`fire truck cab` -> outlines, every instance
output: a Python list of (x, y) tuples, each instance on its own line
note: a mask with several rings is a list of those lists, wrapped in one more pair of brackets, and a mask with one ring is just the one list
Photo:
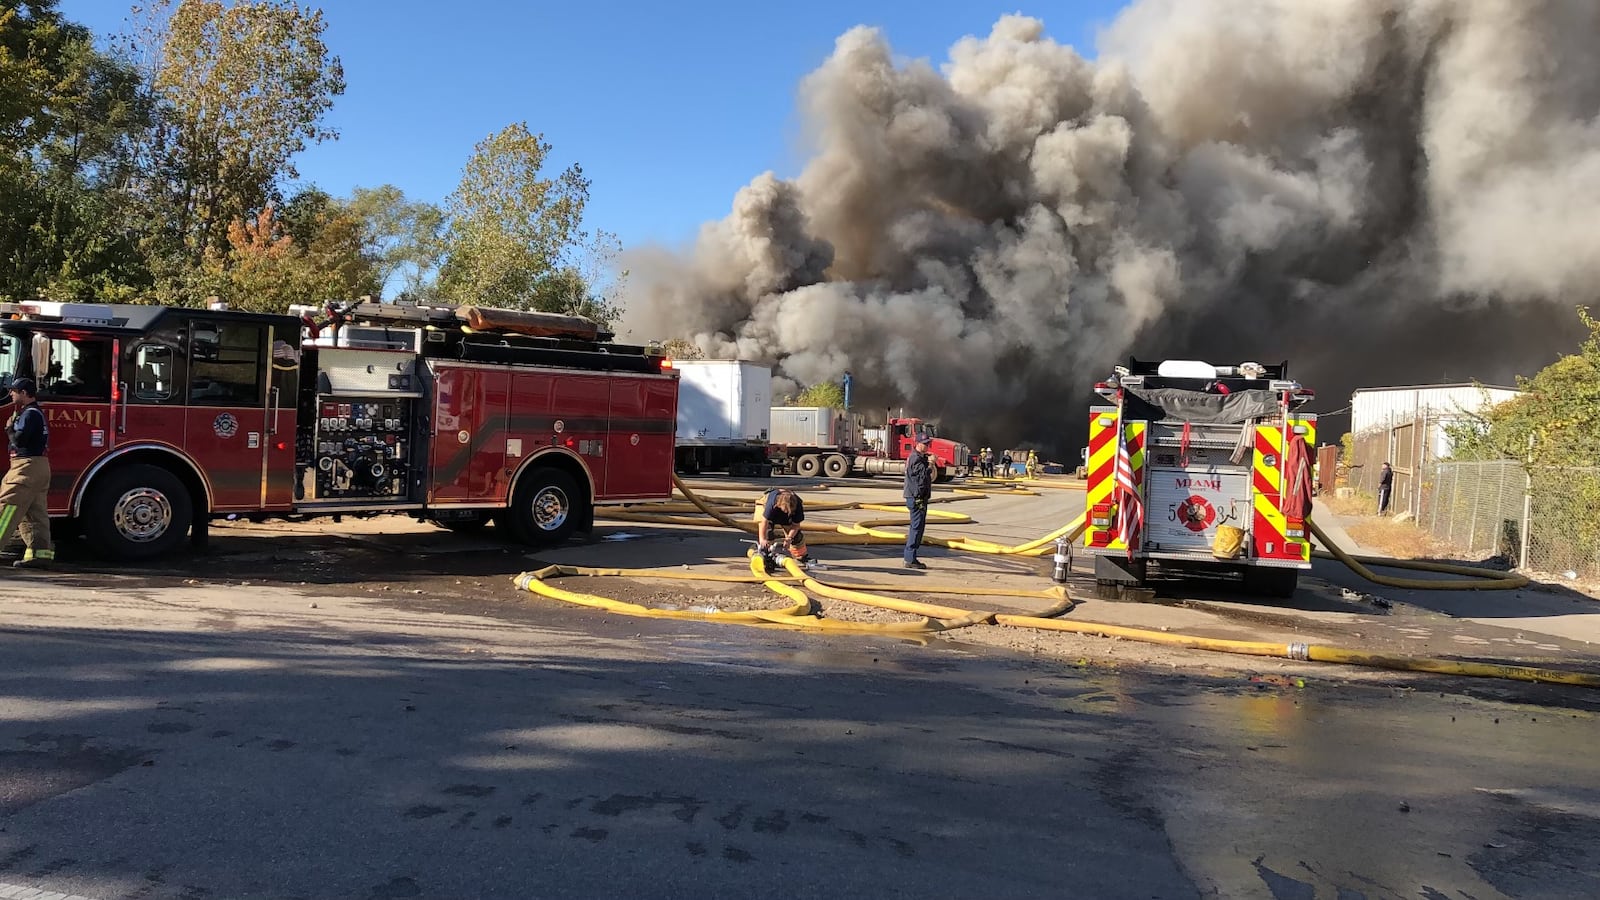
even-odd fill
[(1295, 591), (1299, 572), (1310, 568), (1311, 548), (1308, 529), (1311, 478), (1308, 448), (1315, 445), (1316, 416), (1298, 411), (1315, 393), (1288, 378), (1288, 363), (1217, 366), (1203, 361), (1175, 360), (1152, 363), (1132, 359), (1094, 389), (1110, 403), (1090, 408), (1084, 547), (1094, 556), (1097, 580), (1104, 586), (1145, 583), (1150, 564), (1169, 570), (1241, 575), (1248, 591), (1287, 598)]
[[(51, 515), (78, 526), (98, 553), (122, 560), (150, 558), (174, 549), (187, 536), (203, 543), (210, 519), (405, 513), (455, 529), (479, 527), (492, 519), (516, 539), (533, 544), (555, 543), (591, 526), (595, 504), (669, 497), (678, 379), (658, 350), (617, 344), (589, 320), (507, 311), (369, 303), (327, 308), (327, 326), (303, 309), (300, 316), (171, 307), (42, 303), (0, 304), (0, 387), (21, 376), (35, 379), (50, 428)], [(0, 418), (11, 415), (7, 396), (0, 398)]]

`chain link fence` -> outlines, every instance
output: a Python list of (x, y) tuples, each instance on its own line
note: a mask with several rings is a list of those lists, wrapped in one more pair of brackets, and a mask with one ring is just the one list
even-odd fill
[(1528, 468), (1514, 459), (1483, 462), (1444, 462), (1433, 464), (1422, 482), (1417, 523), (1438, 540), (1470, 556), (1496, 556), (1538, 573), (1573, 573), (1580, 578), (1600, 578), (1600, 467)]

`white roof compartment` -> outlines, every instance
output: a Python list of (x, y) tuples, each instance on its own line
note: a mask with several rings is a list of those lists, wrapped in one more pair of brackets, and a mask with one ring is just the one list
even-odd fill
[(1167, 360), (1160, 363), (1157, 371), (1158, 377), (1171, 378), (1204, 379), (1215, 379), (1219, 376), (1216, 367), (1207, 362), (1195, 360)]

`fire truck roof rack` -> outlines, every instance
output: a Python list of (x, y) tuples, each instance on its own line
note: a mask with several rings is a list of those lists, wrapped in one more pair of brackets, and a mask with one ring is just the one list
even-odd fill
[(424, 356), (470, 361), (549, 366), (619, 371), (657, 372), (662, 370), (664, 357), (658, 348), (552, 337), (539, 337), (511, 334), (457, 333), (445, 340), (424, 342)]
[[(1138, 376), (1174, 378), (1244, 378), (1248, 380), (1284, 380), (1288, 378), (1288, 361), (1274, 365), (1247, 362), (1234, 365), (1218, 365), (1192, 360), (1181, 360), (1143, 361), (1130, 357), (1123, 373)], [(1204, 374), (1199, 373), (1199, 367), (1208, 367), (1210, 371)]]
[(307, 318), (328, 312), (338, 324), (383, 327), (401, 326), (462, 329), (470, 332), (572, 338), (594, 342), (609, 342), (616, 336), (593, 320), (581, 316), (468, 305), (454, 306), (374, 301), (368, 296), (343, 304), (330, 303), (322, 308), (299, 305), (291, 306), (290, 314)]
[[(592, 320), (576, 316), (472, 306), (453, 307), (433, 305), (372, 302), (368, 297), (350, 303), (323, 307), (293, 306), (290, 313), (308, 317), (330, 312), (341, 331), (352, 328), (367, 331), (393, 329), (419, 335), (413, 347), (428, 358), (615, 371), (659, 372), (665, 368), (664, 355), (658, 347), (614, 344), (614, 335)], [(373, 342), (365, 335), (350, 341), (349, 347), (365, 346)]]

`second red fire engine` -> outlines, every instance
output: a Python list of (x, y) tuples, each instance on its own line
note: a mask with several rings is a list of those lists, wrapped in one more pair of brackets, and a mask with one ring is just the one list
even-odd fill
[(51, 515), (79, 525), (99, 552), (120, 559), (145, 559), (172, 550), (188, 535), (202, 541), (211, 518), (406, 513), (454, 528), (477, 528), (491, 519), (524, 543), (554, 543), (591, 526), (595, 504), (667, 498), (671, 488), (678, 377), (657, 349), (621, 344), (585, 318), (486, 309), (364, 304), (328, 309), (326, 325), (305, 317), (154, 306), (30, 303), (0, 305), (0, 382), (31, 376), (50, 424)]

